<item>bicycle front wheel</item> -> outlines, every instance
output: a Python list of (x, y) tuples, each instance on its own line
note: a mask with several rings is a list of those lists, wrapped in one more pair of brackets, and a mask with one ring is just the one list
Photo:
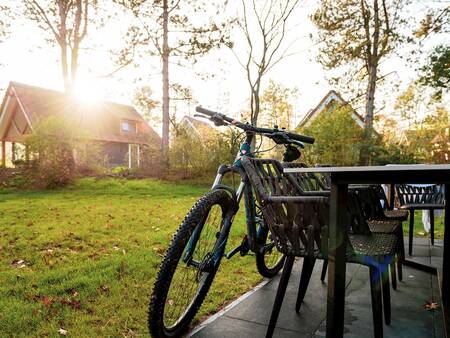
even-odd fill
[(227, 192), (220, 190), (216, 190), (203, 195), (191, 209), (174, 236), (162, 262), (155, 282), (150, 300), (148, 323), (150, 333), (154, 337), (177, 337), (186, 331), (201, 305), (211, 285), (223, 255), (227, 237), (220, 236), (220, 232), (225, 221), (232, 216), (232, 200)]

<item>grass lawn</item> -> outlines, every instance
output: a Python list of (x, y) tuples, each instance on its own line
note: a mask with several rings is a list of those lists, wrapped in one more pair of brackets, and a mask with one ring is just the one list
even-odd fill
[[(419, 210), (414, 213), (414, 237), (430, 238), (430, 234), (425, 234), (424, 227), (422, 221), (422, 211)], [(444, 231), (444, 226), (443, 222), (444, 222), (443, 210), (442, 213), (439, 217), (435, 216), (435, 229), (434, 231), (435, 235), (435, 239), (443, 239)], [(403, 223), (404, 236), (408, 236), (409, 232), (409, 219)]]
[[(198, 197), (209, 188), (203, 186), (163, 183), (153, 180), (138, 180), (132, 181), (113, 179), (81, 179), (69, 188), (53, 191), (23, 191), (0, 189), (0, 337), (59, 336), (61, 328), (67, 331), (67, 336), (80, 337), (111, 336), (146, 336), (148, 332), (146, 327), (148, 299), (159, 263), (167, 245), (184, 216)], [(224, 260), (198, 318), (209, 314), (246, 291), (262, 279), (256, 271), (254, 256), (241, 257), (237, 255), (231, 260)], [(243, 217), (238, 217), (232, 229), (228, 249), (240, 242), (245, 231)]]

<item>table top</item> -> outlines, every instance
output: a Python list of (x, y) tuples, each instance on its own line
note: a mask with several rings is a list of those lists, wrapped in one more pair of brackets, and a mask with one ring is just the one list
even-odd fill
[(288, 168), (284, 169), (284, 173), (308, 173), (312, 172), (317, 173), (328, 173), (351, 172), (385, 172), (408, 171), (412, 170), (415, 171), (433, 171), (450, 170), (450, 164), (404, 164), (399, 165), (395, 164), (396, 165), (374, 166), (364, 166), (330, 167), (312, 167), (292, 168)]
[(408, 165), (365, 166), (341, 167), (324, 167), (290, 168), (283, 169), (285, 173), (330, 173), (332, 182), (341, 183), (346, 183), (350, 184), (359, 183), (370, 184), (393, 183), (397, 184), (404, 183), (441, 183), (450, 184), (450, 164), (444, 164), (431, 165), (423, 164), (410, 164)]

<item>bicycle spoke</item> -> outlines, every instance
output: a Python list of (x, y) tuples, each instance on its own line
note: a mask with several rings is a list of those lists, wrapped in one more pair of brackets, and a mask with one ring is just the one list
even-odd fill
[(164, 316), (164, 324), (169, 328), (176, 325), (185, 312), (189, 307), (208, 273), (198, 269), (204, 267), (213, 249), (217, 239), (216, 234), (220, 231), (222, 216), (222, 211), (220, 206), (214, 205), (209, 212), (203, 225), (202, 230), (196, 243), (194, 243), (194, 251), (192, 254), (192, 260), (196, 262), (196, 266), (188, 265), (181, 260), (179, 262), (172, 280), (166, 301)]

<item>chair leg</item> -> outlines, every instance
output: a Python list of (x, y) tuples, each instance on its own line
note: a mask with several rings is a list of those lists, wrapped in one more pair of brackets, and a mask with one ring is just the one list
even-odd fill
[(315, 263), (315, 258), (307, 257), (304, 258), (304, 259), (301, 276), (299, 286), (296, 304), (295, 309), (297, 313), (300, 311), (301, 303), (302, 303), (307, 290), (308, 286), (313, 270)]
[(397, 290), (397, 281), (396, 264), (396, 259), (394, 258), (392, 262), (390, 264), (390, 270), (392, 286), (393, 290)]
[(401, 281), (403, 280), (402, 268), (403, 262), (405, 259), (405, 247), (404, 242), (403, 231), (400, 236), (400, 244), (401, 246), (399, 252), (397, 256), (397, 268), (398, 280)]
[(383, 302), (384, 312), (384, 317), (386, 325), (390, 325), (391, 321), (391, 306), (390, 293), (389, 276), (389, 272), (387, 268), (385, 271), (381, 271), (382, 289)]
[(323, 260), (323, 265), (321, 275), (321, 281), (324, 282), (326, 275), (327, 272), (328, 260), (326, 259)]
[(378, 269), (374, 267), (369, 267), (370, 271), (370, 286), (371, 290), (372, 310), (373, 315), (374, 337), (377, 338), (383, 338), (383, 329), (382, 306), (382, 298), (381, 285), (380, 274)]
[(413, 240), (414, 230), (414, 209), (410, 210), (410, 216), (409, 233), (409, 254), (411, 257), (412, 253)]
[(431, 240), (431, 244), (434, 245), (434, 209), (430, 210), (430, 230)]
[(268, 328), (266, 334), (266, 338), (272, 337), (280, 311), (289, 280), (295, 258), (294, 256), (287, 256), (284, 265), (281, 277), (279, 283), (270, 319)]

